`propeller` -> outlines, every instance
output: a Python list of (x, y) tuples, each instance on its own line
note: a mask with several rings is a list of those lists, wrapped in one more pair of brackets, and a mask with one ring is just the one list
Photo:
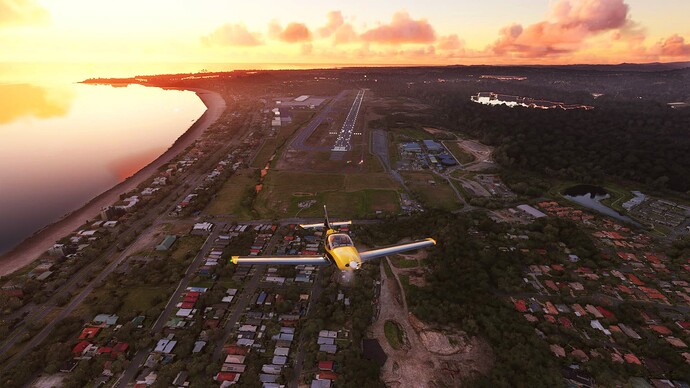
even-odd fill
[(361, 264), (354, 260), (349, 263), (349, 266), (354, 269), (359, 269), (360, 265)]

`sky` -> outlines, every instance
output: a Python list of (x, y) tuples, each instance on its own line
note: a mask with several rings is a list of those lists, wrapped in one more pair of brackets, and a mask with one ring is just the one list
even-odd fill
[(690, 0), (404, 0), (395, 2), (376, 0), (299, 0), (290, 2), (258, 0), (135, 0), (0, 0), (0, 62), (47, 63), (197, 63), (375, 65), (518, 64), (555, 64), (689, 61), (690, 57)]

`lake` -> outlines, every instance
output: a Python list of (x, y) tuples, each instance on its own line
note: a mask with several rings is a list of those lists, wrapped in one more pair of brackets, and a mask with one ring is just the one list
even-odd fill
[(602, 204), (601, 200), (611, 197), (603, 187), (591, 185), (579, 185), (568, 188), (563, 192), (563, 196), (569, 200), (587, 208), (594, 210), (602, 214), (607, 215), (621, 221), (633, 224), (640, 227), (641, 225), (628, 216), (623, 215), (612, 209)]
[(0, 254), (6, 252), (36, 231), (77, 209), (96, 196), (114, 186), (157, 158), (202, 115), (206, 108), (194, 92), (145, 87), (137, 85), (119, 87), (77, 84), (58, 79), (54, 83), (42, 79), (36, 84), (18, 78), (21, 82), (14, 83), (7, 79), (0, 80), (0, 205)]

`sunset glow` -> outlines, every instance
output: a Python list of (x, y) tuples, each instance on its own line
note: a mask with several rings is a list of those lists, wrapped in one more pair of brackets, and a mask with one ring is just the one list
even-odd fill
[(134, 1), (106, 2), (80, 1), (0, 0), (0, 40), (4, 48), (0, 56), (2, 62), (137, 63), (300, 63), (338, 65), (361, 64), (543, 64), (677, 61), (690, 59), (690, 28), (687, 23), (690, 2), (678, 0), (576, 0), (530, 1), (498, 0), (490, 2), (444, 1), (365, 2), (305, 1), (294, 4), (280, 4), (268, 1), (234, 2), (208, 0), (196, 2)]

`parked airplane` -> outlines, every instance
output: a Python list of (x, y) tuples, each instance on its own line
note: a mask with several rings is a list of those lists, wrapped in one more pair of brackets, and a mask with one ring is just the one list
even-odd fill
[(312, 265), (325, 265), (334, 264), (342, 271), (359, 269), (363, 262), (376, 258), (435, 245), (436, 241), (432, 238), (401, 244), (378, 248), (360, 252), (356, 249), (352, 240), (348, 234), (336, 231), (334, 227), (350, 225), (352, 221), (340, 222), (330, 222), (324, 205), (325, 219), (323, 223), (299, 225), (305, 229), (311, 229), (322, 228), (326, 230), (324, 235), (325, 255), (275, 256), (232, 256), (231, 261), (237, 265), (299, 265), (303, 264)]

